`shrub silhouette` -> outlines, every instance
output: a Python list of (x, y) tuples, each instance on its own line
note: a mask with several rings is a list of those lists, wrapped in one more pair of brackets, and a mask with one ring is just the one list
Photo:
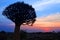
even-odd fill
[(24, 30), (20, 30), (20, 39), (23, 40), (27, 38), (27, 32)]
[(33, 25), (34, 21), (35, 23), (36, 17), (35, 10), (32, 6), (27, 4), (23, 2), (17, 2), (13, 4), (12, 4), (5, 8), (5, 9), (2, 14), (15, 23), (14, 38), (16, 38), (13, 40), (19, 40), (20, 37), (19, 36), (20, 26), (24, 23), (29, 25), (29, 24)]
[(5, 31), (1, 31), (0, 34), (0, 40), (7, 40), (6, 32)]

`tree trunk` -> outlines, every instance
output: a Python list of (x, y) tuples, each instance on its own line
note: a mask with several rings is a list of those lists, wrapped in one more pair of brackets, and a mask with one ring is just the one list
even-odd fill
[(20, 28), (21, 24), (15, 24), (15, 27), (13, 39), (16, 40), (20, 40)]

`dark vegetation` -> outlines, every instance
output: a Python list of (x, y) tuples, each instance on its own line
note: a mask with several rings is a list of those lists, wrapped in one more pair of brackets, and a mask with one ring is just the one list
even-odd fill
[(3, 15), (9, 19), (13, 22), (15, 23), (15, 27), (13, 39), (16, 40), (20, 40), (20, 35), (19, 37), (20, 33), (20, 27), (23, 23), (24, 24), (30, 25), (31, 23), (31, 27), (32, 26), (36, 19), (36, 15), (35, 10), (32, 6), (23, 2), (17, 2), (13, 4), (12, 4), (5, 8), (5, 9), (2, 14)]
[[(60, 40), (60, 32), (55, 33), (57, 32), (40, 32), (28, 33), (26, 31), (22, 31), (21, 29), (20, 36), (20, 40)], [(12, 35), (15, 33), (11, 32), (7, 32), (1, 31), (0, 34), (0, 40), (13, 40), (13, 39)]]

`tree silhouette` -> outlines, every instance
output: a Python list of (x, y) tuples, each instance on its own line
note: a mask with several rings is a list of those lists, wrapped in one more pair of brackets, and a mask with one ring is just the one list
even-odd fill
[(13, 40), (19, 40), (20, 36), (19, 38), (20, 29), (20, 26), (24, 23), (28, 25), (30, 24), (33, 25), (33, 23), (34, 23), (36, 19), (36, 15), (35, 10), (32, 6), (27, 4), (23, 2), (17, 2), (13, 4), (12, 4), (5, 8), (5, 9), (2, 14), (8, 18), (8, 19), (12, 20), (15, 24), (14, 37), (16, 38)]

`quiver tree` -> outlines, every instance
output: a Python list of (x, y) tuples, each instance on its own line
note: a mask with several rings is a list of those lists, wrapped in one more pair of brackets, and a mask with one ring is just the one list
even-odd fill
[(31, 5), (26, 4), (23, 2), (17, 2), (13, 4), (12, 4), (5, 8), (5, 9), (2, 14), (15, 23), (15, 28), (14, 32), (15, 34), (14, 35), (15, 39), (13, 40), (19, 40), (20, 36), (19, 38), (20, 26), (24, 23), (29, 25), (30, 23), (31, 25), (35, 22), (36, 18), (35, 20), (36, 17), (35, 10)]

